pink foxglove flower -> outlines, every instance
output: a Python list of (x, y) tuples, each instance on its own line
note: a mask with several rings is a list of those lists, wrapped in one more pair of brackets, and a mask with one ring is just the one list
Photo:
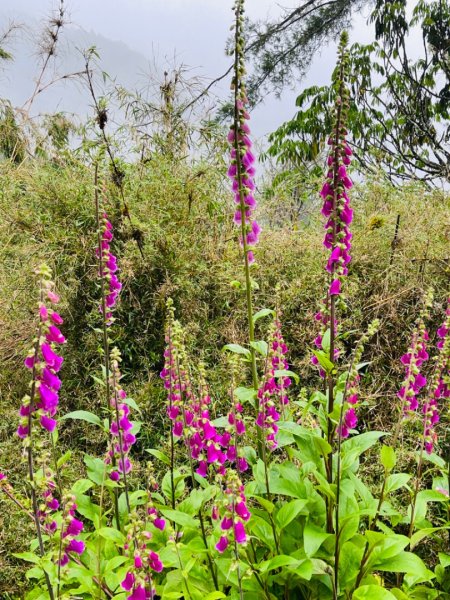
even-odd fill
[(440, 420), (439, 409), (444, 407), (450, 396), (450, 297), (447, 304), (446, 317), (444, 321), (437, 331), (437, 343), (438, 353), (434, 370), (427, 397), (423, 405), (422, 410), (424, 421), (424, 447), (427, 453), (431, 454), (437, 439), (436, 426)]
[(256, 207), (254, 178), (255, 172), (255, 157), (251, 150), (252, 143), (249, 137), (250, 133), (248, 122), (250, 118), (247, 108), (248, 103), (243, 73), (245, 72), (243, 19), (239, 18), (243, 11), (243, 6), (238, 3), (235, 8), (236, 12), (236, 37), (238, 41), (236, 45), (236, 59), (238, 68), (233, 78), (232, 85), (234, 92), (234, 122), (228, 135), (228, 140), (231, 146), (231, 163), (227, 173), (232, 181), (232, 187), (236, 208), (234, 219), (240, 230), (240, 241), (245, 253), (246, 264), (251, 264), (255, 261), (251, 248), (258, 243), (261, 228), (254, 218), (253, 213)]
[(221, 535), (215, 547), (219, 553), (225, 552), (229, 545), (233, 540), (238, 544), (246, 545), (247, 539), (245, 525), (251, 517), (250, 511), (248, 509), (244, 492), (244, 487), (238, 475), (230, 468), (227, 472), (225, 480), (225, 491), (222, 503), (222, 511), (219, 511), (217, 506), (214, 507), (215, 516), (219, 516), (218, 512), (222, 512), (222, 518), (220, 522)]
[(114, 322), (113, 313), (122, 285), (118, 279), (117, 274), (118, 268), (116, 256), (112, 254), (110, 244), (113, 239), (113, 227), (107, 216), (106, 212), (103, 212), (100, 224), (99, 241), (99, 247), (96, 248), (96, 255), (99, 260), (99, 275), (102, 280), (102, 285), (104, 285), (104, 301), (99, 308), (101, 313), (105, 312), (105, 319), (108, 326)]
[(287, 389), (291, 386), (291, 381), (289, 377), (283, 376), (277, 377), (277, 371), (283, 371), (288, 369), (289, 367), (286, 357), (288, 350), (283, 338), (281, 331), (281, 323), (276, 317), (270, 329), (268, 355), (266, 363), (266, 371), (262, 380), (258, 391), (259, 411), (256, 424), (264, 430), (267, 445), (270, 450), (274, 450), (277, 446), (276, 435), (278, 431), (278, 427), (277, 423), (288, 402)]
[(126, 477), (132, 468), (132, 464), (129, 458), (129, 453), (132, 446), (136, 440), (136, 436), (132, 433), (133, 423), (129, 420), (130, 414), (130, 409), (126, 401), (127, 395), (120, 383), (121, 375), (119, 366), (121, 361), (121, 356), (119, 350), (115, 347), (111, 350), (109, 363), (110, 371), (109, 387), (111, 395), (110, 400), (110, 408), (111, 412), (110, 419), (111, 424), (110, 429), (110, 447), (104, 464), (111, 465), (112, 469), (109, 475), (111, 480), (116, 482)]

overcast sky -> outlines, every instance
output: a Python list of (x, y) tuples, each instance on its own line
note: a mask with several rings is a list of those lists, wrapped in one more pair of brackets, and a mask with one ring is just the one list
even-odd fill
[[(71, 23), (71, 35), (84, 35), (88, 46), (91, 34), (126, 44), (130, 51), (118, 44), (116, 50), (126, 57), (126, 69), (117, 59), (105, 56), (105, 62), (111, 75), (124, 78), (123, 85), (130, 85), (134, 80), (138, 85), (144, 62), (164, 66), (182, 63), (192, 68), (193, 74), (214, 78), (225, 72), (230, 63), (224, 52), (225, 41), (229, 35), (233, 16), (231, 10), (232, 0), (65, 0)], [(12, 65), (1, 79), (2, 95), (12, 99), (18, 106), (26, 100), (26, 86), (32, 87), (33, 71), (36, 75), (34, 48), (35, 36), (23, 33), (17, 41), (13, 50), (17, 57), (16, 70)], [(253, 127), (257, 136), (262, 136), (271, 131), (295, 113), (295, 98), (301, 89), (298, 85), (295, 90), (286, 90), (280, 101), (271, 96), (253, 112)], [(20, 22), (33, 23), (34, 33), (38, 30), (37, 24), (58, 5), (57, 0), (0, 0), (0, 24), (12, 18)], [(328, 83), (335, 60), (335, 45), (332, 41), (316, 59), (306, 79), (300, 86)], [(66, 87), (51, 91), (35, 105), (41, 110), (73, 110), (74, 94)], [(247, 13), (252, 19), (275, 17), (281, 12), (280, 4), (274, 0), (246, 0)], [(365, 13), (356, 16), (354, 28), (351, 34), (351, 41), (369, 41), (370, 31), (366, 24), (368, 9)], [(219, 96), (226, 96), (229, 81), (214, 89)], [(102, 54), (102, 39), (97, 37), (94, 41)], [(295, 5), (295, 0), (286, 0), (284, 6)], [(74, 65), (75, 57), (70, 57), (70, 66)], [(112, 72), (116, 65), (118, 73)]]

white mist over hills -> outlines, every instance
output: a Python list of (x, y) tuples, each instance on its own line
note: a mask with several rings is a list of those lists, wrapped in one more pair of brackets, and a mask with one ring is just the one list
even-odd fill
[[(105, 71), (119, 84), (128, 89), (143, 89), (152, 75), (155, 80), (162, 80), (163, 71), (183, 64), (189, 67), (191, 76), (205, 77), (205, 83), (223, 74), (230, 65), (230, 58), (225, 56), (224, 48), (232, 20), (231, 1), (216, 0), (97, 0), (66, 0), (70, 24), (63, 29), (57, 58), (47, 77), (83, 70), (84, 64), (81, 51), (95, 45), (100, 55), (100, 69)], [(11, 47), (14, 61), (8, 62), (0, 74), (0, 96), (8, 98), (16, 106), (22, 106), (33, 92), (34, 82), (39, 71), (37, 45), (45, 19), (58, 5), (57, 0), (1, 0), (0, 19), (3, 29), (10, 20), (24, 24)], [(254, 136), (261, 138), (295, 114), (295, 98), (304, 86), (328, 83), (335, 61), (335, 43), (331, 42), (316, 58), (306, 79), (291, 90), (285, 90), (280, 100), (271, 95), (253, 111), (252, 119)], [(37, 98), (33, 108), (33, 113), (62, 111), (75, 114), (82, 118), (91, 111), (91, 102), (86, 89), (73, 81), (67, 81), (50, 87)], [(275, 17), (281, 10), (276, 0), (247, 0), (247, 14), (252, 18)], [(363, 41), (370, 39), (370, 29), (366, 26), (367, 14), (356, 15), (351, 40)], [(226, 99), (229, 92), (229, 82), (226, 78), (211, 90), (213, 98)]]

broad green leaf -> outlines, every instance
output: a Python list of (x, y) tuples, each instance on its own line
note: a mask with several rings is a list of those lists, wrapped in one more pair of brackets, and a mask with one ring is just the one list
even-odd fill
[(12, 553), (12, 556), (23, 560), (27, 562), (32, 562), (30, 563), (38, 564), (41, 560), (41, 558), (37, 555), (31, 552), (25, 551), (26, 552), (18, 553)]
[(283, 370), (275, 370), (274, 375), (276, 378), (283, 377), (288, 377), (293, 378), (296, 384), (298, 384), (300, 380), (300, 378), (297, 374), (290, 370), (285, 369)]
[(442, 527), (433, 527), (421, 529), (412, 535), (410, 547), (411, 551), (413, 550), (416, 545), (426, 537), (438, 531), (442, 531), (450, 528), (444, 526)]
[(261, 573), (262, 573), (285, 566), (293, 566), (297, 567), (300, 563), (299, 560), (287, 555), (278, 555), (271, 559), (263, 562), (259, 565), (259, 569)]
[(315, 353), (314, 354), (318, 360), (320, 365), (326, 372), (327, 373), (331, 373), (334, 369), (334, 365), (326, 354), (325, 352), (318, 350), (313, 352)]
[(325, 332), (322, 337), (322, 348), (325, 353), (329, 356), (330, 354), (330, 342), (331, 332), (329, 328), (325, 331)]
[(252, 341), (251, 340), (250, 345), (253, 349), (264, 357), (266, 357), (268, 353), (268, 346), (267, 342), (263, 340), (258, 340), (260, 341)]
[(61, 420), (68, 419), (82, 420), (102, 427), (102, 422), (100, 418), (95, 414), (88, 411), (78, 410), (79, 411), (74, 411), (66, 414), (61, 417)]
[(407, 485), (408, 481), (411, 479), (411, 475), (404, 473), (396, 473), (390, 475), (387, 477), (385, 490), (386, 494), (390, 493), (399, 489)]
[(227, 350), (234, 353), (245, 355), (246, 357), (250, 357), (250, 350), (238, 344), (228, 344), (223, 347), (223, 350)]
[(264, 308), (255, 313), (252, 318), (253, 322), (254, 323), (255, 323), (260, 319), (267, 316), (273, 316), (275, 315), (275, 311), (271, 309)]
[(121, 401), (129, 406), (141, 414), (142, 412), (135, 400), (132, 398), (127, 396), (125, 399), (121, 400)]
[(373, 565), (373, 569), (382, 571), (393, 572), (397, 572), (411, 574), (423, 580), (429, 580), (429, 572), (421, 559), (415, 554), (411, 552), (402, 551), (402, 552), (395, 556), (384, 560), (376, 561)]
[(83, 494), (94, 485), (92, 481), (88, 479), (80, 479), (73, 484), (72, 489), (72, 493), (77, 494)]
[(161, 514), (171, 521), (182, 526), (187, 528), (198, 529), (200, 525), (198, 520), (187, 514), (176, 510), (161, 508), (160, 510)]
[(313, 562), (309, 559), (304, 559), (299, 566), (293, 568), (289, 568), (289, 571), (293, 571), (297, 576), (308, 581), (310, 580), (313, 574)]
[(387, 471), (392, 471), (396, 464), (396, 457), (395, 450), (391, 446), (383, 445), (381, 448), (380, 454), (381, 462), (384, 467)]
[(291, 523), (305, 507), (308, 503), (308, 500), (298, 499), (299, 500), (294, 500), (287, 503), (282, 506), (275, 516), (275, 520), (280, 529), (283, 529)]
[(170, 459), (164, 453), (159, 450), (155, 449), (146, 449), (146, 451), (160, 460), (167, 465), (170, 466)]
[(303, 534), (304, 538), (304, 548), (305, 552), (308, 557), (313, 557), (324, 541), (329, 538), (331, 534), (328, 534), (318, 527), (308, 522), (305, 526)]
[(97, 534), (106, 539), (120, 545), (124, 544), (125, 540), (124, 536), (121, 532), (116, 529), (108, 527), (105, 527), (98, 529)]
[(265, 498), (258, 496), (252, 496), (253, 498), (257, 500), (260, 505), (270, 514), (274, 511), (275, 507), (275, 505), (271, 502)]
[(449, 567), (450, 565), (450, 555), (442, 552), (439, 552), (439, 560), (441, 565), (445, 568)]
[(253, 404), (254, 404), (257, 392), (254, 388), (240, 387), (234, 388), (234, 395), (239, 401), (243, 403), (247, 402)]
[(106, 473), (106, 466), (103, 460), (99, 458), (96, 458), (86, 454), (84, 457), (84, 461), (86, 465), (88, 478), (92, 480), (96, 485), (101, 485), (107, 480)]
[(374, 585), (365, 585), (360, 587), (353, 593), (352, 598), (355, 600), (396, 600), (396, 597), (392, 593), (380, 586)]

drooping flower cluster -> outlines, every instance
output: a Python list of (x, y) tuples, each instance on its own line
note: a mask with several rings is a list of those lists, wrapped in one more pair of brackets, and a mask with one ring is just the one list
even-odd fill
[(439, 408), (439, 401), (450, 399), (450, 298), (446, 310), (446, 317), (444, 321), (437, 331), (438, 342), (437, 342), (438, 354), (427, 398), (424, 403), (422, 410), (424, 417), (424, 447), (427, 453), (431, 454), (435, 443), (437, 439), (435, 428), (440, 419)]
[(174, 319), (173, 303), (170, 299), (167, 304), (168, 310), (165, 339), (166, 343), (164, 367), (160, 374), (168, 394), (167, 414), (173, 423), (173, 433), (175, 437), (183, 439), (188, 449), (190, 458), (199, 462), (195, 472), (205, 478), (208, 474), (210, 465), (214, 465), (214, 473), (225, 475), (225, 464), (228, 460), (231, 464), (237, 461), (237, 465), (240, 470), (244, 470), (248, 467), (245, 459), (239, 455), (234, 440), (245, 432), (245, 425), (242, 418), (242, 405), (234, 398), (230, 412), (227, 418), (228, 424), (223, 433), (219, 433), (211, 421), (209, 411), (210, 399), (203, 365), (198, 367), (198, 391), (195, 391), (189, 376), (188, 360), (184, 343), (184, 333), (180, 323)]
[(221, 506), (222, 510), (216, 506), (213, 509), (213, 518), (220, 519), (221, 536), (215, 548), (222, 554), (233, 540), (238, 544), (246, 544), (247, 538), (245, 527), (245, 523), (249, 520), (251, 516), (246, 504), (246, 500), (242, 483), (236, 472), (232, 470), (228, 470), (225, 483), (225, 487), (224, 498)]
[(365, 346), (371, 337), (375, 334), (379, 327), (379, 320), (375, 319), (369, 325), (365, 334), (360, 339), (354, 351), (351, 367), (348, 376), (345, 391), (345, 403), (342, 409), (342, 420), (337, 429), (338, 434), (343, 438), (347, 438), (351, 430), (355, 428), (358, 422), (358, 417), (356, 411), (359, 401), (359, 388), (360, 376), (358, 370)]
[[(211, 421), (209, 409), (211, 399), (209, 394), (204, 366), (200, 365), (198, 369), (198, 386), (194, 386), (190, 380), (187, 354), (184, 343), (184, 333), (180, 323), (174, 319), (173, 303), (169, 299), (166, 327), (165, 365), (160, 374), (168, 394), (167, 414), (173, 423), (172, 434), (184, 442), (189, 454), (190, 461), (197, 461), (195, 472), (202, 477), (217, 476), (221, 482), (237, 476), (232, 469), (234, 465), (239, 472), (243, 472), (249, 467), (237, 441), (245, 432), (245, 425), (242, 414), (243, 408), (234, 392), (231, 394), (232, 402), (223, 433), (219, 432)], [(238, 525), (238, 534), (244, 525)]]
[(278, 427), (277, 423), (280, 418), (280, 413), (284, 412), (284, 408), (288, 403), (287, 389), (291, 384), (291, 380), (288, 376), (276, 373), (279, 371), (286, 371), (289, 367), (286, 357), (288, 349), (284, 341), (281, 330), (281, 324), (278, 318), (275, 318), (270, 331), (268, 353), (266, 364), (266, 370), (258, 391), (257, 395), (259, 402), (259, 412), (255, 423), (264, 430), (267, 445), (270, 450), (274, 450), (277, 446), (276, 435), (278, 431)]
[(111, 251), (110, 244), (113, 239), (113, 228), (111, 223), (108, 218), (107, 213), (103, 212), (99, 225), (100, 226), (98, 246), (96, 249), (96, 255), (99, 260), (99, 275), (105, 284), (104, 297), (99, 308), (101, 313), (105, 315), (106, 324), (109, 326), (114, 322), (113, 314), (113, 310), (117, 302), (117, 299), (122, 286), (116, 274), (118, 270), (117, 260)]
[[(150, 548), (150, 544), (152, 537), (152, 532), (146, 528), (146, 522), (140, 520), (137, 512), (133, 512), (130, 516), (130, 522), (127, 528), (127, 537), (125, 547), (125, 553), (133, 559), (133, 566), (128, 570), (124, 579), (121, 583), (121, 587), (131, 594), (126, 596), (128, 600), (146, 600), (154, 598), (155, 594), (155, 590), (152, 576), (152, 572), (160, 573), (163, 569), (163, 565), (158, 554)], [(147, 513), (150, 514), (148, 510), (153, 510), (153, 505), (149, 494), (149, 501), (147, 504)], [(157, 528), (164, 529), (165, 524)], [(157, 526), (155, 521), (152, 522)]]
[(402, 356), (400, 360), (405, 367), (405, 377), (401, 387), (397, 395), (402, 402), (402, 406), (405, 416), (410, 416), (415, 412), (418, 407), (418, 396), (421, 391), (427, 384), (427, 379), (421, 372), (421, 368), (423, 364), (429, 357), (426, 346), (429, 336), (425, 325), (425, 321), (428, 316), (428, 312), (432, 305), (433, 295), (429, 290), (424, 301), (424, 307), (420, 315), (412, 336), (412, 341), (407, 353)]
[(133, 424), (129, 419), (130, 409), (126, 401), (127, 396), (120, 383), (121, 375), (119, 365), (121, 360), (120, 351), (115, 347), (111, 350), (109, 363), (110, 373), (109, 385), (110, 395), (110, 407), (111, 411), (110, 422), (111, 445), (104, 463), (113, 466), (109, 476), (114, 481), (118, 481), (132, 469), (132, 464), (129, 458), (129, 454), (131, 447), (135, 442), (136, 438), (132, 432)]
[[(321, 325), (321, 334), (313, 341), (320, 351), (328, 350), (322, 344), (323, 337), (328, 329), (332, 328), (333, 339), (337, 334), (337, 322), (335, 314), (331, 315), (331, 305), (341, 293), (343, 277), (348, 274), (348, 265), (351, 260), (351, 245), (352, 235), (350, 228), (353, 218), (348, 191), (353, 185), (346, 168), (350, 166), (352, 151), (346, 139), (347, 132), (346, 123), (349, 104), (349, 92), (346, 85), (348, 65), (347, 38), (345, 32), (341, 37), (339, 48), (339, 54), (337, 74), (335, 85), (337, 96), (335, 108), (335, 125), (333, 133), (328, 141), (330, 152), (327, 160), (328, 170), (326, 180), (320, 192), (323, 202), (321, 213), (327, 220), (325, 224), (325, 234), (323, 245), (330, 253), (325, 269), (329, 273), (330, 279), (327, 295), (323, 300), (321, 308), (314, 317)], [(331, 360), (335, 360), (339, 354), (339, 348), (333, 347), (334, 355)], [(312, 364), (319, 365), (318, 360), (315, 355), (312, 359)], [(326, 375), (321, 368), (321, 377)]]
[(243, 18), (244, 4), (243, 0), (236, 0), (234, 8), (236, 17), (235, 34), (235, 71), (232, 83), (234, 91), (234, 122), (228, 135), (228, 140), (231, 145), (231, 163), (227, 174), (232, 180), (232, 188), (237, 209), (234, 216), (235, 223), (240, 227), (241, 235), (240, 239), (246, 255), (246, 262), (251, 265), (254, 261), (254, 255), (251, 247), (258, 243), (261, 228), (252, 215), (256, 207), (256, 201), (254, 197), (255, 184), (253, 179), (255, 174), (254, 162), (255, 158), (251, 150), (252, 144), (249, 137), (250, 129), (247, 122), (250, 118), (246, 107), (248, 103), (244, 79), (245, 72)]
[(57, 354), (56, 347), (66, 341), (58, 326), (63, 323), (63, 318), (51, 307), (59, 302), (59, 298), (52, 290), (54, 285), (51, 279), (51, 271), (45, 264), (36, 271), (40, 279), (39, 324), (38, 335), (25, 361), (25, 366), (32, 372), (31, 393), (24, 396), (19, 413), (20, 419), (17, 433), (27, 445), (33, 420), (36, 419), (45, 430), (52, 432), (56, 428), (57, 422), (55, 418), (59, 401), (59, 390), (61, 386), (61, 381), (57, 375), (63, 363), (63, 358)]
[(61, 566), (65, 566), (69, 561), (69, 554), (72, 553), (80, 555), (85, 551), (85, 543), (81, 540), (77, 539), (84, 527), (83, 523), (75, 517), (75, 512), (77, 508), (74, 496), (69, 495), (63, 499), (64, 512), (63, 510), (62, 533), (62, 544), (61, 549), (62, 553), (60, 561)]

